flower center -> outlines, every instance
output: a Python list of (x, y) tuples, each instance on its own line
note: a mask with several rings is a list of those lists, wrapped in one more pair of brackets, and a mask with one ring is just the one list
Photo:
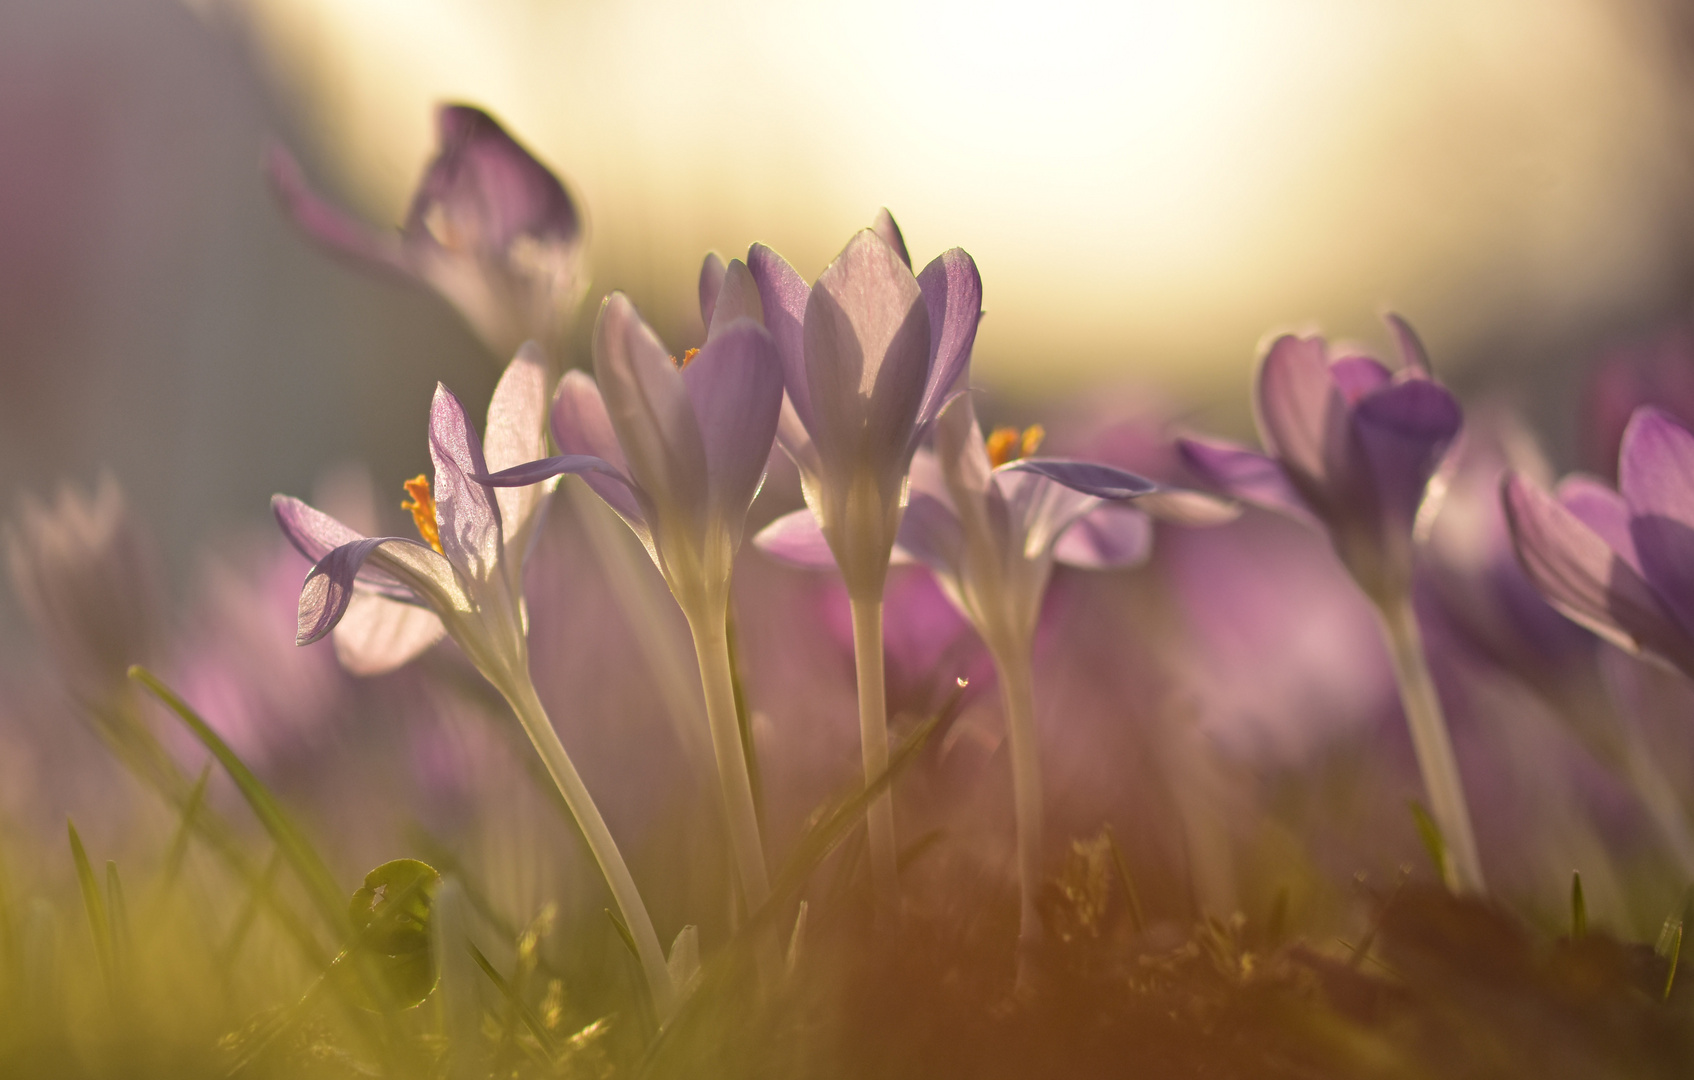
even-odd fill
[(684, 353), (680, 359), (673, 357), (671, 358), (678, 370), (685, 370), (700, 352), (700, 348), (689, 348)]
[(401, 508), (410, 511), (419, 535), (437, 553), (444, 554), (440, 540), (436, 516), (436, 504), (431, 492), (429, 480), (425, 474), (419, 474), (416, 478), (403, 482), (403, 487), (411, 500), (401, 502)]
[(1044, 438), (1046, 432), (1041, 424), (1034, 424), (1020, 432), (1012, 427), (996, 428), (985, 440), (987, 453), (992, 466), (997, 467), (1036, 453)]

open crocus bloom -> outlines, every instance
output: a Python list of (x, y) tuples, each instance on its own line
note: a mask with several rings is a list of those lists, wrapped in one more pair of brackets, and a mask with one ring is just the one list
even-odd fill
[(498, 384), (489, 408), (486, 442), (477, 437), (458, 398), (439, 384), (431, 408), (429, 440), (434, 469), (434, 488), (420, 480), (407, 485), (423, 540), (400, 537), (368, 538), (290, 496), (273, 496), (273, 511), (287, 538), (314, 564), (301, 591), (297, 642), (304, 646), (335, 630), (337, 652), (349, 668), (361, 673), (377, 673), (403, 664), (447, 632), (497, 687), (513, 675), (527, 679), (522, 567), (548, 493), (545, 487), (492, 492), (471, 477), (533, 458), (544, 445), (547, 367), (533, 345), (519, 352)]
[(981, 283), (973, 260), (960, 248), (943, 253), (914, 277), (899, 230), (884, 210), (875, 227), (859, 231), (811, 287), (777, 253), (759, 244), (750, 249), (748, 262), (783, 369), (786, 399), (777, 438), (800, 470), (805, 498), (853, 596), (864, 601), (878, 598), (898, 531), (909, 467), (920, 442), (968, 364), (981, 309)]
[(712, 611), (721, 626), (733, 558), (740, 545), (747, 510), (762, 481), (782, 402), (782, 371), (766, 330), (740, 309), (730, 316), (733, 296), (758, 302), (745, 266), (738, 261), (729, 265), (717, 319), (708, 314), (709, 332), (704, 346), (676, 361), (622, 293), (612, 293), (602, 306), (592, 344), (597, 379), (573, 370), (562, 380), (552, 409), (552, 430), (563, 455), (530, 462), (486, 478), (495, 486), (530, 484), (564, 473), (581, 473), (589, 485), (636, 533), (690, 618)]
[(1636, 409), (1624, 431), (1619, 456), (1619, 492), (1583, 475), (1568, 477), (1551, 497), (1515, 472), (1504, 478), (1503, 499), (1517, 554), (1527, 574), (1544, 596), (1565, 615), (1621, 647), (1660, 659), (1694, 678), (1694, 436), (1664, 412), (1651, 406)]
[(1267, 453), (1213, 440), (1184, 439), (1180, 446), (1189, 465), (1217, 487), (1245, 501), (1324, 526), (1349, 572), (1373, 599), (1403, 593), (1410, 583), (1412, 530), (1429, 481), (1461, 427), (1462, 415), (1454, 397), (1430, 377), (1425, 352), (1408, 325), (1394, 315), (1387, 318), (1400, 344), (1403, 366), (1397, 373), (1370, 356), (1333, 354), (1322, 338), (1284, 335), (1273, 343), (1260, 366), (1256, 391), (1257, 423)]
[(270, 149), (267, 166), (274, 187), (292, 217), (319, 243), (362, 264), (425, 283), (452, 303), (497, 356), (509, 356), (527, 339), (556, 351), (580, 300), (586, 279), (581, 266), (583, 234), (578, 209), (559, 179), (485, 113), (466, 105), (443, 105), (437, 111), (438, 153), (426, 169), (398, 234), (377, 230), (352, 218), (310, 190), (292, 156), (280, 146)]

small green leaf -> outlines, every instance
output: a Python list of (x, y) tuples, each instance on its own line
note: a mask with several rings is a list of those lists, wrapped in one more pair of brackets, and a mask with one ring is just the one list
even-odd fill
[(377, 985), (387, 996), (386, 1006), (396, 1009), (408, 1009), (421, 1003), (433, 991), (439, 975), (432, 944), (430, 921), (434, 896), (441, 882), (440, 875), (430, 866), (414, 859), (399, 859), (372, 869), (349, 903), (349, 917), (358, 935), (354, 948), (357, 959), (366, 965)]
[(1572, 921), (1571, 926), (1571, 936), (1573, 941), (1579, 941), (1587, 936), (1587, 909), (1579, 870), (1573, 871), (1570, 897)]
[(93, 935), (97, 958), (105, 981), (110, 988), (113, 979), (112, 946), (109, 920), (89, 858), (73, 822), (67, 819), (69, 841), (90, 927)]
[(1417, 800), (1410, 800), (1408, 805), (1420, 838), (1438, 876), (1445, 882), (1451, 882), (1452, 878), (1449, 853), (1440, 829), (1422, 805)]
[(510, 984), (475, 945), (467, 941), (467, 948), (480, 968), (505, 998), (536, 1039), (549, 1059), (557, 1059), (557, 1048), (552, 1036), (528, 1006), (516, 994)]
[(636, 945), (630, 931), (621, 919), (609, 908), (605, 908), (605, 913), (617, 932), (619, 936), (628, 949), (632, 956), (639, 957)]

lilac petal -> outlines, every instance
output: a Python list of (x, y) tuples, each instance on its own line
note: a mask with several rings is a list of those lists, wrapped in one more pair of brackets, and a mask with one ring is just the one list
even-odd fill
[(676, 523), (697, 537), (703, 528), (707, 497), (704, 447), (687, 386), (668, 353), (623, 294), (614, 292), (604, 303), (594, 332), (593, 351), (598, 383), (612, 427), (625, 456), (632, 481), (657, 505), (669, 506), (682, 516)]
[(1694, 436), (1666, 413), (1654, 407), (1639, 407), (1630, 418), (1620, 446), (1620, 491), (1630, 511), (1630, 531), (1645, 578), (1690, 630), (1694, 632), (1694, 475)]
[(553, 245), (575, 247), (581, 236), (580, 214), (558, 178), (483, 111), (466, 105), (444, 105), (437, 110), (438, 152), (423, 176), (402, 229), (410, 242), (428, 243), (458, 251), (505, 253), (521, 235)]
[(1322, 338), (1301, 338), (1285, 334), (1274, 342), (1260, 364), (1255, 399), (1258, 428), (1267, 450), (1299, 478), (1297, 484), (1322, 484), (1325, 478), (1330, 419), (1338, 395), (1330, 374), (1326, 348)]
[(911, 450), (911, 439), (928, 379), (930, 330), (923, 295), (915, 278), (887, 245), (867, 229), (859, 232), (816, 281), (807, 306), (804, 327), (806, 371), (813, 413), (809, 427), (825, 467), (844, 475), (867, 466), (887, 497), (903, 476)]
[(404, 665), (440, 640), (445, 635), (445, 625), (430, 608), (356, 590), (343, 616), (334, 628), (333, 639), (336, 656), (344, 668), (354, 675), (372, 676), (386, 673)]
[[(717, 295), (713, 316), (708, 325), (707, 342), (712, 341), (738, 320), (747, 319), (762, 326), (763, 321), (762, 306), (757, 287), (745, 263), (734, 259), (726, 269), (722, 287)], [(778, 359), (778, 373), (783, 372)]]
[(592, 376), (573, 370), (562, 378), (552, 409), (551, 427), (555, 440), (566, 457), (591, 457), (604, 461), (611, 471), (573, 469), (601, 499), (638, 532), (649, 527), (628, 473), (628, 465), (611, 424), (602, 396)]
[[(487, 470), (498, 471), (545, 456), (548, 407), (547, 362), (539, 346), (527, 341), (506, 369), (491, 398), (483, 442)], [(552, 489), (543, 486), (505, 487), (495, 492), (507, 552), (511, 560), (506, 570), (515, 591), (521, 591), (523, 562), (535, 537), (540, 511)]]
[(726, 266), (722, 258), (715, 252), (708, 252), (703, 261), (698, 282), (698, 294), (702, 325), (710, 328), (718, 296), (726, 271)]
[(810, 483), (821, 471), (821, 464), (811, 437), (793, 404), (792, 400), (785, 392), (780, 410), (776, 437), (778, 443), (798, 468), (805, 483)]
[(905, 263), (909, 270), (912, 266), (912, 262), (901, 232), (890, 212), (885, 208), (881, 208), (871, 226), (871, 230)]
[(1178, 489), (1164, 489), (1136, 498), (1134, 508), (1157, 520), (1188, 527), (1210, 527), (1228, 523), (1239, 517), (1242, 509), (1239, 503), (1198, 492)]
[(1243, 446), (1218, 440), (1191, 438), (1178, 438), (1177, 448), (1185, 463), (1205, 482), (1238, 499), (1286, 515), (1316, 528), (1318, 523), (1307, 503), (1291, 484), (1284, 469), (1277, 461)]
[(913, 493), (901, 521), (897, 542), (899, 548), (940, 575), (956, 577), (961, 569), (965, 544), (963, 526), (951, 507), (941, 499), (924, 493)]
[(782, 371), (767, 332), (752, 319), (741, 318), (707, 343), (682, 374), (704, 446), (707, 490), (711, 514), (729, 528), (733, 546), (738, 546), (745, 515), (761, 484), (771, 452), (783, 400)]
[(1117, 500), (1134, 498), (1154, 492), (1159, 488), (1153, 481), (1129, 472), (1099, 463), (1050, 458), (1025, 458), (1003, 465), (1000, 471), (1020, 471), (1038, 474), (1075, 491), (1102, 499)]
[(964, 380), (982, 312), (982, 291), (980, 275), (972, 258), (960, 248), (954, 248), (938, 256), (917, 277), (927, 309), (930, 329), (930, 372), (919, 414), (919, 425), (925, 425), (935, 418), (955, 387)]
[(348, 215), (319, 196), (309, 187), (297, 162), (287, 149), (279, 144), (272, 144), (266, 151), (265, 168), (273, 190), (286, 211), (307, 234), (334, 253), (350, 258), (368, 267), (413, 278), (412, 271), (405, 261), (397, 237), (377, 231)]
[(1630, 511), (1622, 496), (1593, 477), (1575, 474), (1562, 479), (1555, 492), (1555, 497), (1563, 507), (1602, 538), (1635, 572), (1644, 576), (1630, 527)]
[(471, 605), (449, 561), (428, 546), (406, 538), (361, 538), (333, 549), (313, 566), (302, 587), (298, 610), (297, 645), (311, 644), (328, 634), (344, 616), (368, 559), (378, 564), (374, 568), (403, 583), (413, 594), (436, 609), (438, 613), (467, 609)]
[(1384, 319), (1395, 339), (1404, 369), (1416, 373), (1421, 377), (1429, 377), (1432, 371), (1427, 351), (1420, 338), (1405, 319), (1392, 312), (1384, 314)]
[(1456, 400), (1443, 386), (1417, 378), (1394, 385), (1361, 399), (1352, 416), (1352, 429), (1368, 469), (1373, 496), (1388, 536), (1409, 535), (1428, 483), (1460, 429), (1463, 415)]
[[(948, 397), (934, 425), (935, 454), (950, 485), (956, 485), (962, 498), (966, 492), (983, 492), (989, 488), (993, 466), (988, 456), (984, 439), (975, 415), (972, 395), (967, 391)], [(927, 456), (921, 451), (913, 458), (915, 467), (920, 456)]]
[(835, 569), (836, 565), (833, 554), (812, 512), (806, 508), (789, 513), (776, 519), (755, 535), (753, 543), (762, 551), (781, 561), (797, 567), (812, 569)]
[(784, 369), (785, 387), (795, 413), (809, 433), (812, 425), (812, 410), (805, 358), (803, 329), (811, 290), (803, 279), (781, 256), (762, 244), (754, 244), (749, 251), (747, 264), (760, 294), (764, 323), (771, 335)]
[(989, 528), (1004, 537), (1000, 544), (1009, 550), (1016, 550), (1021, 540), (1021, 557), (1033, 561), (1045, 557), (1060, 535), (1081, 516), (1099, 506), (1099, 497), (1057, 481), (1038, 470), (1012, 468), (1008, 466), (995, 471), (987, 494)]
[(1348, 405), (1356, 404), (1367, 395), (1388, 386), (1393, 380), (1392, 374), (1381, 362), (1369, 357), (1352, 356), (1339, 359), (1330, 364), (1330, 377)]
[(490, 581), (499, 568), (503, 544), (502, 523), (494, 492), (473, 478), (488, 474), (482, 446), (460, 401), (443, 385), (438, 383), (430, 414), (430, 450), (435, 469), (433, 489), (441, 550), (448, 560), (475, 581)]
[(293, 497), (277, 494), (272, 497), (273, 513), (283, 534), (293, 547), (307, 559), (314, 563), (336, 548), (353, 541), (364, 539), (363, 535), (330, 516)]
[(1127, 567), (1141, 564), (1150, 556), (1153, 542), (1153, 525), (1151, 517), (1136, 506), (1106, 503), (1081, 516), (1062, 532), (1053, 547), (1053, 557), (1058, 562), (1081, 568), (1100, 569)]
[(1515, 473), (1508, 473), (1503, 483), (1502, 501), (1516, 554), (1526, 574), (1548, 602), (1575, 621), (1622, 648), (1655, 652), (1689, 671), (1690, 648), (1685, 633), (1673, 623), (1647, 583), (1604, 540), (1560, 504)]

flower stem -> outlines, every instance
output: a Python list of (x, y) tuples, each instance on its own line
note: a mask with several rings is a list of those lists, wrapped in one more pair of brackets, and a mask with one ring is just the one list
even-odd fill
[(1441, 832), (1445, 851), (1443, 874), (1448, 888), (1457, 893), (1483, 893), (1485, 888), (1476, 842), (1448, 729), (1428, 665), (1411, 596), (1403, 594), (1384, 601), (1378, 608), (1434, 822)]
[(676, 1005), (676, 990), (650, 917), (626, 865), (607, 826), (550, 721), (527, 674), (514, 678), (506, 696), (579, 826), (606, 881), (633, 940), (661, 1026), (668, 1021)]
[[(882, 603), (880, 598), (873, 601), (851, 600), (863, 764), (866, 784), (870, 784), (886, 772), (889, 760), (884, 673)], [(880, 907), (888, 912), (897, 909), (898, 881), (895, 833), (891, 792), (885, 789), (867, 807), (867, 833), (873, 885)]]
[(1018, 975), (1020, 984), (1027, 980), (1027, 966), (1043, 932), (1036, 904), (1042, 869), (1043, 802), (1039, 750), (1034, 723), (1033, 681), (1028, 647), (994, 651), (994, 657), (999, 678), (1011, 760), (1016, 828), (1016, 845), (1020, 892), (1020, 921)]
[(758, 910), (768, 899), (770, 890), (746, 754), (741, 735), (724, 617), (690, 619), (732, 849), (736, 860), (748, 915)]

